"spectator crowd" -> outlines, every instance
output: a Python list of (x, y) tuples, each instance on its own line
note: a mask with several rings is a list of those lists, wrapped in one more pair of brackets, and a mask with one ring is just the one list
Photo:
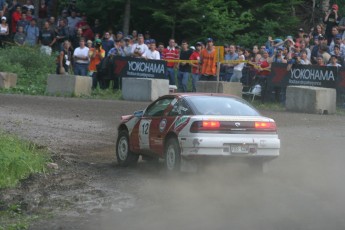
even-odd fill
[[(98, 19), (94, 19), (92, 24), (89, 24), (86, 14), (80, 13), (75, 4), (75, 0), (71, 1), (69, 7), (63, 10), (58, 18), (49, 15), (49, 1), (41, 1), (39, 9), (35, 9), (31, 0), (22, 5), (15, 0), (8, 3), (4, 0), (0, 0), (0, 15), (1, 19), (0, 32), (0, 46), (5, 46), (9, 43), (14, 43), (19, 46), (39, 46), (42, 53), (52, 55), (53, 51), (58, 52), (56, 63), (56, 72), (60, 74), (72, 72), (76, 75), (89, 76), (93, 77), (93, 89), (99, 84), (101, 88), (109, 88), (109, 82), (101, 82), (97, 76), (97, 72), (103, 59), (114, 56), (132, 57), (167, 61), (167, 76), (170, 85), (177, 85), (179, 91), (185, 92), (190, 91), (196, 92), (196, 81), (201, 80), (212, 81), (217, 80), (217, 66), (218, 54), (212, 37), (191, 45), (187, 40), (183, 40), (179, 46), (172, 37), (165, 48), (164, 42), (158, 42), (150, 36), (150, 32), (139, 33), (136, 29), (129, 34), (125, 34), (121, 31), (114, 32), (110, 29), (105, 29)], [(249, 49), (231, 43), (223, 44), (225, 61), (220, 64), (219, 81), (241, 82), (246, 85), (260, 84), (264, 90), (267, 85), (267, 78), (270, 73), (270, 67), (272, 63), (279, 63), (340, 67), (345, 65), (345, 18), (338, 15), (339, 8), (337, 4), (332, 4), (330, 11), (326, 13), (322, 23), (311, 29), (299, 28), (296, 32), (296, 36), (289, 35), (283, 38), (273, 38), (268, 36), (266, 43), (254, 46)], [(119, 89), (121, 84), (118, 80), (114, 84), (114, 89)], [(192, 89), (188, 88), (189, 77), (192, 79)], [(35, 10), (38, 10), (38, 18), (33, 17)], [(280, 100), (277, 96), (276, 100)]]

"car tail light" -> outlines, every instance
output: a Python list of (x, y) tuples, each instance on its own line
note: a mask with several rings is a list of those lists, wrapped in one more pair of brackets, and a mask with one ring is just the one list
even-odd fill
[(220, 122), (218, 121), (197, 121), (193, 123), (190, 129), (191, 132), (193, 133), (201, 131), (205, 131), (218, 130), (220, 127)]
[(263, 130), (276, 131), (276, 126), (275, 122), (255, 122), (255, 129), (259, 130)]

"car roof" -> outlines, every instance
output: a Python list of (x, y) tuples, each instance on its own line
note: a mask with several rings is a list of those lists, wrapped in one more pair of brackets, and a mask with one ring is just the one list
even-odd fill
[(174, 93), (162, 96), (163, 97), (169, 96), (170, 95), (176, 97), (187, 97), (204, 96), (211, 96), (220, 97), (224, 97), (239, 98), (238, 96), (229, 94), (215, 93), (198, 93), (192, 92), (194, 93), (190, 92), (192, 93)]

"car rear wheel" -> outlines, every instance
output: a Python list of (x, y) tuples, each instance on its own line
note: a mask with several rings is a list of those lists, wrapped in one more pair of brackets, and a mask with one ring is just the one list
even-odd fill
[(180, 171), (180, 161), (181, 163), (180, 148), (178, 142), (179, 141), (175, 138), (170, 138), (167, 142), (165, 149), (165, 167), (168, 172), (173, 172)]
[(120, 166), (126, 167), (133, 164), (137, 163), (139, 157), (140, 156), (130, 151), (130, 148), (128, 131), (124, 130), (123, 130), (119, 132), (117, 142), (116, 149), (116, 153), (117, 161)]

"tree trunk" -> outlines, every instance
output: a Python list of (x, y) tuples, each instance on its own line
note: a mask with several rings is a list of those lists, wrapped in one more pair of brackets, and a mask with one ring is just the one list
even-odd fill
[(124, 12), (124, 18), (123, 27), (123, 31), (124, 35), (128, 35), (129, 31), (130, 21), (131, 2), (131, 0), (126, 0)]

